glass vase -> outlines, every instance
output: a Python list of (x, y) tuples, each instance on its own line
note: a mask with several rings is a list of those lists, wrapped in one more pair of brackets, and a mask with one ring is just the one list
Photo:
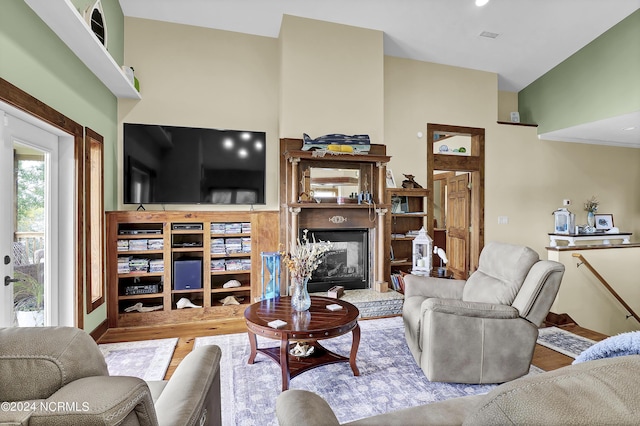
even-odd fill
[(595, 227), (595, 213), (591, 211), (589, 211), (587, 215), (587, 223), (589, 227)]
[(308, 278), (295, 278), (291, 277), (292, 289), (293, 289), (291, 299), (291, 305), (294, 310), (299, 312), (302, 311), (307, 311), (311, 305), (311, 301), (309, 293), (307, 288)]

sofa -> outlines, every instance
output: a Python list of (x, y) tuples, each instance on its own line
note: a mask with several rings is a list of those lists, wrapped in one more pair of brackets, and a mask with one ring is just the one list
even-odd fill
[(403, 306), (403, 319), (407, 344), (414, 358), (430, 381), (476, 384), (500, 383), (515, 379), (528, 373), (538, 335), (538, 328), (546, 317), (558, 291), (565, 269), (563, 264), (547, 260), (540, 260), (538, 253), (529, 247), (499, 242), (489, 242), (480, 253), (478, 269), (465, 281), (410, 275), (405, 276), (405, 298)]
[[(528, 375), (498, 386), (486, 394), (456, 398), (365, 418), (344, 424), (355, 426), (464, 425), (638, 425), (640, 421), (640, 393), (637, 388), (640, 381), (640, 354), (601, 359), (568, 366), (549, 372)], [(331, 426), (340, 424), (330, 407), (320, 396), (309, 391), (292, 389), (284, 392), (276, 399), (276, 412), (280, 426)]]
[(76, 425), (80, 426), (101, 425), (144, 426), (163, 425), (169, 426), (188, 425), (221, 425), (219, 364), (221, 355), (219, 347), (211, 345), (197, 348), (185, 357), (168, 381), (148, 382), (135, 377), (109, 376), (105, 360), (96, 342), (85, 331), (72, 327), (44, 327), (22, 328), (0, 328), (0, 425)]

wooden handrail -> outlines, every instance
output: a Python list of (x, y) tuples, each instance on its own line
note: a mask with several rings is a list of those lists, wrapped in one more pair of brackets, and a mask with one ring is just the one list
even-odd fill
[(636, 321), (640, 322), (640, 318), (633, 310), (611, 286), (607, 282), (596, 270), (581, 254), (577, 253), (573, 253), (572, 256), (579, 259), (582, 262), (577, 265), (578, 267), (584, 264), (594, 275), (609, 292), (617, 299), (630, 314), (627, 317), (631, 316), (636, 319)]

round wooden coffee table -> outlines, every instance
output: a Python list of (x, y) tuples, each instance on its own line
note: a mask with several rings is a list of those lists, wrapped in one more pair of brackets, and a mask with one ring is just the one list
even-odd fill
[[(281, 366), (283, 392), (288, 389), (290, 379), (308, 370), (321, 365), (348, 361), (355, 376), (360, 375), (356, 363), (356, 356), (360, 338), (360, 330), (357, 320), (359, 316), (359, 309), (350, 303), (337, 299), (312, 296), (310, 309), (305, 312), (296, 312), (290, 306), (291, 297), (283, 297), (257, 302), (247, 307), (244, 313), (251, 349), (248, 363), (253, 364), (258, 352), (265, 354)], [(329, 351), (317, 342), (348, 333), (352, 331), (352, 344), (349, 358)], [(306, 342), (314, 347), (313, 353), (305, 357), (300, 357), (290, 354), (291, 347), (295, 346), (291, 342)], [(262, 336), (280, 341), (280, 347), (258, 348), (256, 335)], [(287, 322), (280, 328), (273, 328), (267, 324), (275, 319)], [(332, 311), (326, 307), (333, 304), (341, 305), (342, 309)]]

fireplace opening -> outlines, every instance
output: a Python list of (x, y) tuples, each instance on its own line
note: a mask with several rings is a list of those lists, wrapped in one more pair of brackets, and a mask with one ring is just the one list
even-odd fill
[(323, 292), (336, 285), (342, 286), (346, 289), (362, 289), (369, 288), (369, 234), (368, 229), (350, 229), (346, 230), (326, 229), (309, 230), (308, 238), (331, 242), (333, 248), (325, 254), (319, 267), (313, 274), (308, 283), (308, 292)]

